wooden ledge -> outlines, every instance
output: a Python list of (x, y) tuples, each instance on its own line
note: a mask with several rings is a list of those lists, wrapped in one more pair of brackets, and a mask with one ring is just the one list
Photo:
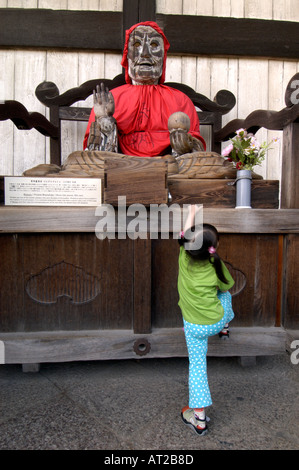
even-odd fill
[[(64, 362), (80, 360), (98, 360), (175, 357), (187, 357), (187, 351), (185, 339), (182, 328), (162, 329), (153, 329), (152, 333), (143, 335), (136, 335), (130, 330), (72, 331), (62, 331), (27, 333), (0, 333), (0, 340), (4, 342), (5, 348), (5, 363), (20, 363), (24, 364), (50, 362)], [(286, 331), (282, 328), (269, 327), (265, 328), (257, 327), (231, 327), (230, 339), (222, 340), (217, 335), (209, 339), (209, 347), (208, 356), (226, 357), (231, 356), (255, 356), (284, 354), (286, 350)], [(146, 346), (145, 352), (143, 347), (139, 350), (138, 346)]]
[[(87, 232), (94, 233), (96, 226), (100, 219), (100, 215), (96, 215), (96, 207), (90, 207), (83, 208), (73, 207), (18, 207), (0, 206), (0, 233), (53, 233), (73, 232), (82, 233)], [(205, 223), (209, 223), (216, 226), (220, 233), (275, 233), (280, 234), (299, 233), (299, 209), (215, 209), (203, 208), (203, 219)], [(173, 205), (174, 213), (181, 210), (178, 205)], [(170, 226), (171, 230), (173, 213), (169, 212)], [(135, 219), (135, 216), (127, 217), (127, 223)], [(116, 231), (117, 229), (117, 211), (115, 211), (116, 217)], [(148, 226), (149, 224), (149, 210), (148, 213)]]

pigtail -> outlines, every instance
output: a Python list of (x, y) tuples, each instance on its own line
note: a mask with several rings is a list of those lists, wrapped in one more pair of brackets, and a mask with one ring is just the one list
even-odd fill
[(223, 272), (222, 266), (221, 259), (216, 251), (212, 254), (211, 253), (210, 262), (215, 268), (216, 273), (218, 278), (221, 281), (226, 284), (228, 284), (228, 281), (225, 276)]

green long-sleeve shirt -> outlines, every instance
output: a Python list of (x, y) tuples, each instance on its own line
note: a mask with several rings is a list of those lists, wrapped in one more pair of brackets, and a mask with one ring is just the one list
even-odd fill
[(216, 270), (209, 260), (201, 261), (193, 260), (181, 246), (179, 256), (179, 272), (178, 281), (179, 303), (184, 319), (190, 323), (199, 324), (213, 324), (218, 322), (223, 316), (224, 312), (220, 301), (217, 296), (218, 289), (221, 291), (227, 291), (234, 285), (234, 281), (224, 263), (222, 262), (223, 273), (229, 284), (224, 283), (217, 277)]

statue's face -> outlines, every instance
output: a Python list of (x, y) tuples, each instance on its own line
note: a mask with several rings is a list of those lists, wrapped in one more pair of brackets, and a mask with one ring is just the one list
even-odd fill
[(129, 37), (128, 52), (128, 72), (133, 84), (141, 84), (148, 85), (157, 84), (162, 74), (164, 55), (164, 44), (162, 36), (154, 29), (148, 26), (139, 26), (133, 30)]

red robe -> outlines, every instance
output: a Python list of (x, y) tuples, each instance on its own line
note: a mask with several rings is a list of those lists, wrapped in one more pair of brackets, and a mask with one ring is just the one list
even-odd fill
[[(199, 120), (194, 106), (190, 99), (183, 93), (175, 89), (162, 85), (130, 85), (128, 84), (111, 90), (115, 101), (115, 111), (113, 116), (116, 120), (118, 129), (118, 135), (119, 151), (125, 155), (146, 156), (154, 156), (165, 155), (169, 150), (170, 143), (168, 125), (168, 119), (171, 114), (177, 111), (183, 111), (189, 116), (191, 124), (189, 133), (200, 140), (205, 144), (199, 132)], [(95, 119), (94, 111), (92, 109), (84, 140), (83, 148), (87, 148), (87, 142), (89, 133), (90, 125)]]
[[(199, 119), (192, 101), (182, 92), (164, 85), (167, 52), (169, 44), (163, 32), (155, 22), (144, 22), (133, 26), (127, 31), (122, 63), (126, 73), (126, 80), (127, 84), (111, 90), (114, 97), (115, 105), (114, 117), (117, 123), (118, 133), (119, 152), (128, 155), (149, 157), (163, 155), (171, 152), (168, 125), (168, 119), (172, 113), (179, 111), (185, 112), (189, 117), (191, 123), (189, 133), (203, 142), (205, 148), (205, 143), (199, 132)], [(164, 53), (163, 70), (158, 85), (132, 85), (128, 72), (127, 54), (129, 37), (132, 31), (139, 25), (149, 25), (161, 34), (164, 42)], [(92, 108), (82, 148), (86, 150), (91, 122), (95, 120), (94, 110)]]

